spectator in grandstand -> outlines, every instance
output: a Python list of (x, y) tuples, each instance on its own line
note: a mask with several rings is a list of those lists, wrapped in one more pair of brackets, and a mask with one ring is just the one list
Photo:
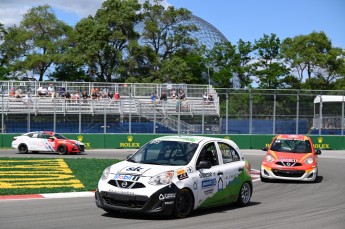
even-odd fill
[(48, 96), (53, 96), (51, 97), (55, 96), (53, 94), (55, 93), (55, 89), (52, 84), (49, 84), (47, 91), (48, 91)]
[(80, 92), (76, 92), (75, 94), (74, 92), (74, 100), (77, 104), (79, 102), (81, 97)]
[(154, 104), (156, 103), (156, 94), (154, 93), (152, 93), (150, 99), (151, 99), (151, 103)]
[(170, 96), (174, 101), (177, 97), (177, 94), (175, 89), (173, 87), (170, 92)]
[(120, 99), (120, 95), (119, 92), (116, 92), (113, 97), (114, 97), (115, 100), (119, 100)]
[(48, 92), (49, 91), (45, 88), (41, 86), (37, 89), (38, 96), (42, 97), (43, 96), (47, 96)]
[(10, 98), (11, 97), (15, 97), (15, 89), (13, 88), (12, 87), (9, 93)]
[(162, 92), (160, 98), (160, 102), (164, 102), (163, 103), (167, 101), (167, 96), (166, 92)]
[(71, 95), (68, 91), (64, 93), (64, 95), (65, 101), (69, 103), (71, 99)]
[(108, 93), (108, 97), (111, 101), (114, 95), (110, 90)]
[(23, 99), (23, 103), (26, 105), (28, 105), (32, 104), (32, 100), (31, 93), (29, 92), (27, 92)]
[(15, 92), (15, 98), (22, 98), (22, 90), (21, 89), (17, 89)]
[(91, 93), (91, 98), (94, 100), (98, 100), (99, 96), (98, 89), (96, 88), (97, 89), (93, 88), (92, 88)]
[(181, 111), (183, 112), (187, 112), (189, 107), (189, 105), (185, 97), (181, 102)]
[(209, 94), (208, 97), (209, 104), (213, 104), (214, 100), (212, 94)]
[(83, 103), (87, 103), (87, 102), (90, 97), (86, 91), (84, 91), (83, 93), (82, 91), (81, 99), (82, 97), (82, 101)]
[(186, 98), (184, 91), (184, 90), (181, 89), (179, 92), (179, 96), (178, 94), (179, 100), (181, 100), (185, 99), (185, 96)]
[(204, 92), (203, 96), (202, 96), (204, 103), (207, 103), (208, 101), (208, 97), (207, 92)]
[(66, 90), (65, 87), (60, 87), (59, 92), (59, 96), (63, 98), (64, 97), (65, 97)]

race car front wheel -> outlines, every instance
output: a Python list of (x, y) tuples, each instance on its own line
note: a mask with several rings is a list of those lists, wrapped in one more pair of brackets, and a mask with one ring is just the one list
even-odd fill
[(67, 154), (68, 152), (67, 146), (65, 145), (60, 145), (57, 150), (59, 154)]
[(245, 206), (249, 204), (251, 197), (252, 193), (252, 189), (251, 185), (247, 182), (245, 182), (241, 187), (239, 195), (237, 202), (240, 206)]
[(182, 218), (187, 217), (191, 212), (193, 209), (193, 203), (194, 203), (192, 194), (189, 190), (185, 189), (181, 189), (177, 194), (175, 200), (173, 213), (175, 217)]
[(26, 144), (20, 144), (18, 147), (18, 152), (22, 154), (24, 154), (28, 153), (28, 148)]

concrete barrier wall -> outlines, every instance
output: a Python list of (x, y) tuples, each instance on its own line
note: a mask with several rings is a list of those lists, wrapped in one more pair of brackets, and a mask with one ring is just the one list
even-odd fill
[[(144, 144), (152, 139), (166, 135), (152, 134), (63, 134), (69, 138), (79, 140), (85, 144), (87, 149), (119, 149), (123, 148), (134, 149), (140, 148)], [(237, 143), (240, 149), (260, 149), (264, 147), (269, 145), (275, 135), (204, 135), (215, 137), (230, 139)], [(327, 150), (345, 150), (345, 136), (334, 136), (326, 135), (322, 136), (318, 135), (311, 135), (315, 148)], [(0, 134), (0, 148), (10, 148), (13, 137), (21, 134)]]

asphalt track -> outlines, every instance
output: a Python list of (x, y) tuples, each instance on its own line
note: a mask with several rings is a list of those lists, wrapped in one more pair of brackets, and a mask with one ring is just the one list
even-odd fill
[[(105, 228), (195, 228), (201, 229), (220, 228), (283, 228), (344, 229), (345, 225), (345, 151), (323, 151), (319, 158), (319, 177), (316, 183), (292, 182), (279, 181), (266, 183), (259, 181), (254, 182), (254, 191), (250, 206), (239, 208), (232, 205), (197, 211), (193, 212), (189, 218), (183, 219), (175, 219), (168, 217), (162, 217), (127, 214), (111, 215), (96, 207), (92, 196), (69, 198), (65, 197), (55, 198), (20, 200), (0, 200), (0, 229), (20, 229), (33, 228), (37, 229), (62, 228), (84, 229)], [(72, 157), (93, 158), (117, 158), (122, 159), (133, 151), (113, 150), (93, 150), (81, 155), (32, 154), (23, 155), (17, 154), (12, 150), (0, 150), (0, 157), (53, 157), (68, 158)], [(252, 168), (259, 169), (260, 163), (264, 153), (257, 150), (242, 150), (246, 158), (251, 162)]]

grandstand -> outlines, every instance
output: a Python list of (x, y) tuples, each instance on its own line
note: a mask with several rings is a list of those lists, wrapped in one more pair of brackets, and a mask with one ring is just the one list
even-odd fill
[[(219, 99), (215, 90), (211, 85), (162, 84), (128, 84), (106, 83), (62, 82), (3, 81), (1, 105), (2, 113), (2, 133), (8, 133), (47, 129), (65, 133), (121, 133), (134, 131), (140, 133), (146, 130), (151, 133), (157, 129), (158, 132), (169, 133), (181, 132), (186, 133), (194, 133), (202, 127), (188, 122), (192, 117), (219, 116)], [(114, 100), (105, 96), (94, 99), (90, 97), (86, 99), (78, 98), (65, 99), (64, 95), (68, 92), (81, 94), (83, 91), (90, 95), (95, 88), (102, 94), (119, 92), (120, 100)], [(176, 106), (180, 100), (170, 98), (170, 93), (172, 89), (185, 91), (187, 107)], [(37, 90), (41, 87), (46, 88), (52, 84), (56, 93), (40, 96)], [(159, 95), (164, 91), (168, 96), (167, 101), (160, 101), (158, 97), (154, 103), (149, 96), (153, 93)], [(213, 95), (214, 101), (205, 104), (202, 98), (204, 91)], [(11, 95), (11, 91), (21, 91), (20, 96)], [(30, 92), (31, 99), (23, 97)]]

